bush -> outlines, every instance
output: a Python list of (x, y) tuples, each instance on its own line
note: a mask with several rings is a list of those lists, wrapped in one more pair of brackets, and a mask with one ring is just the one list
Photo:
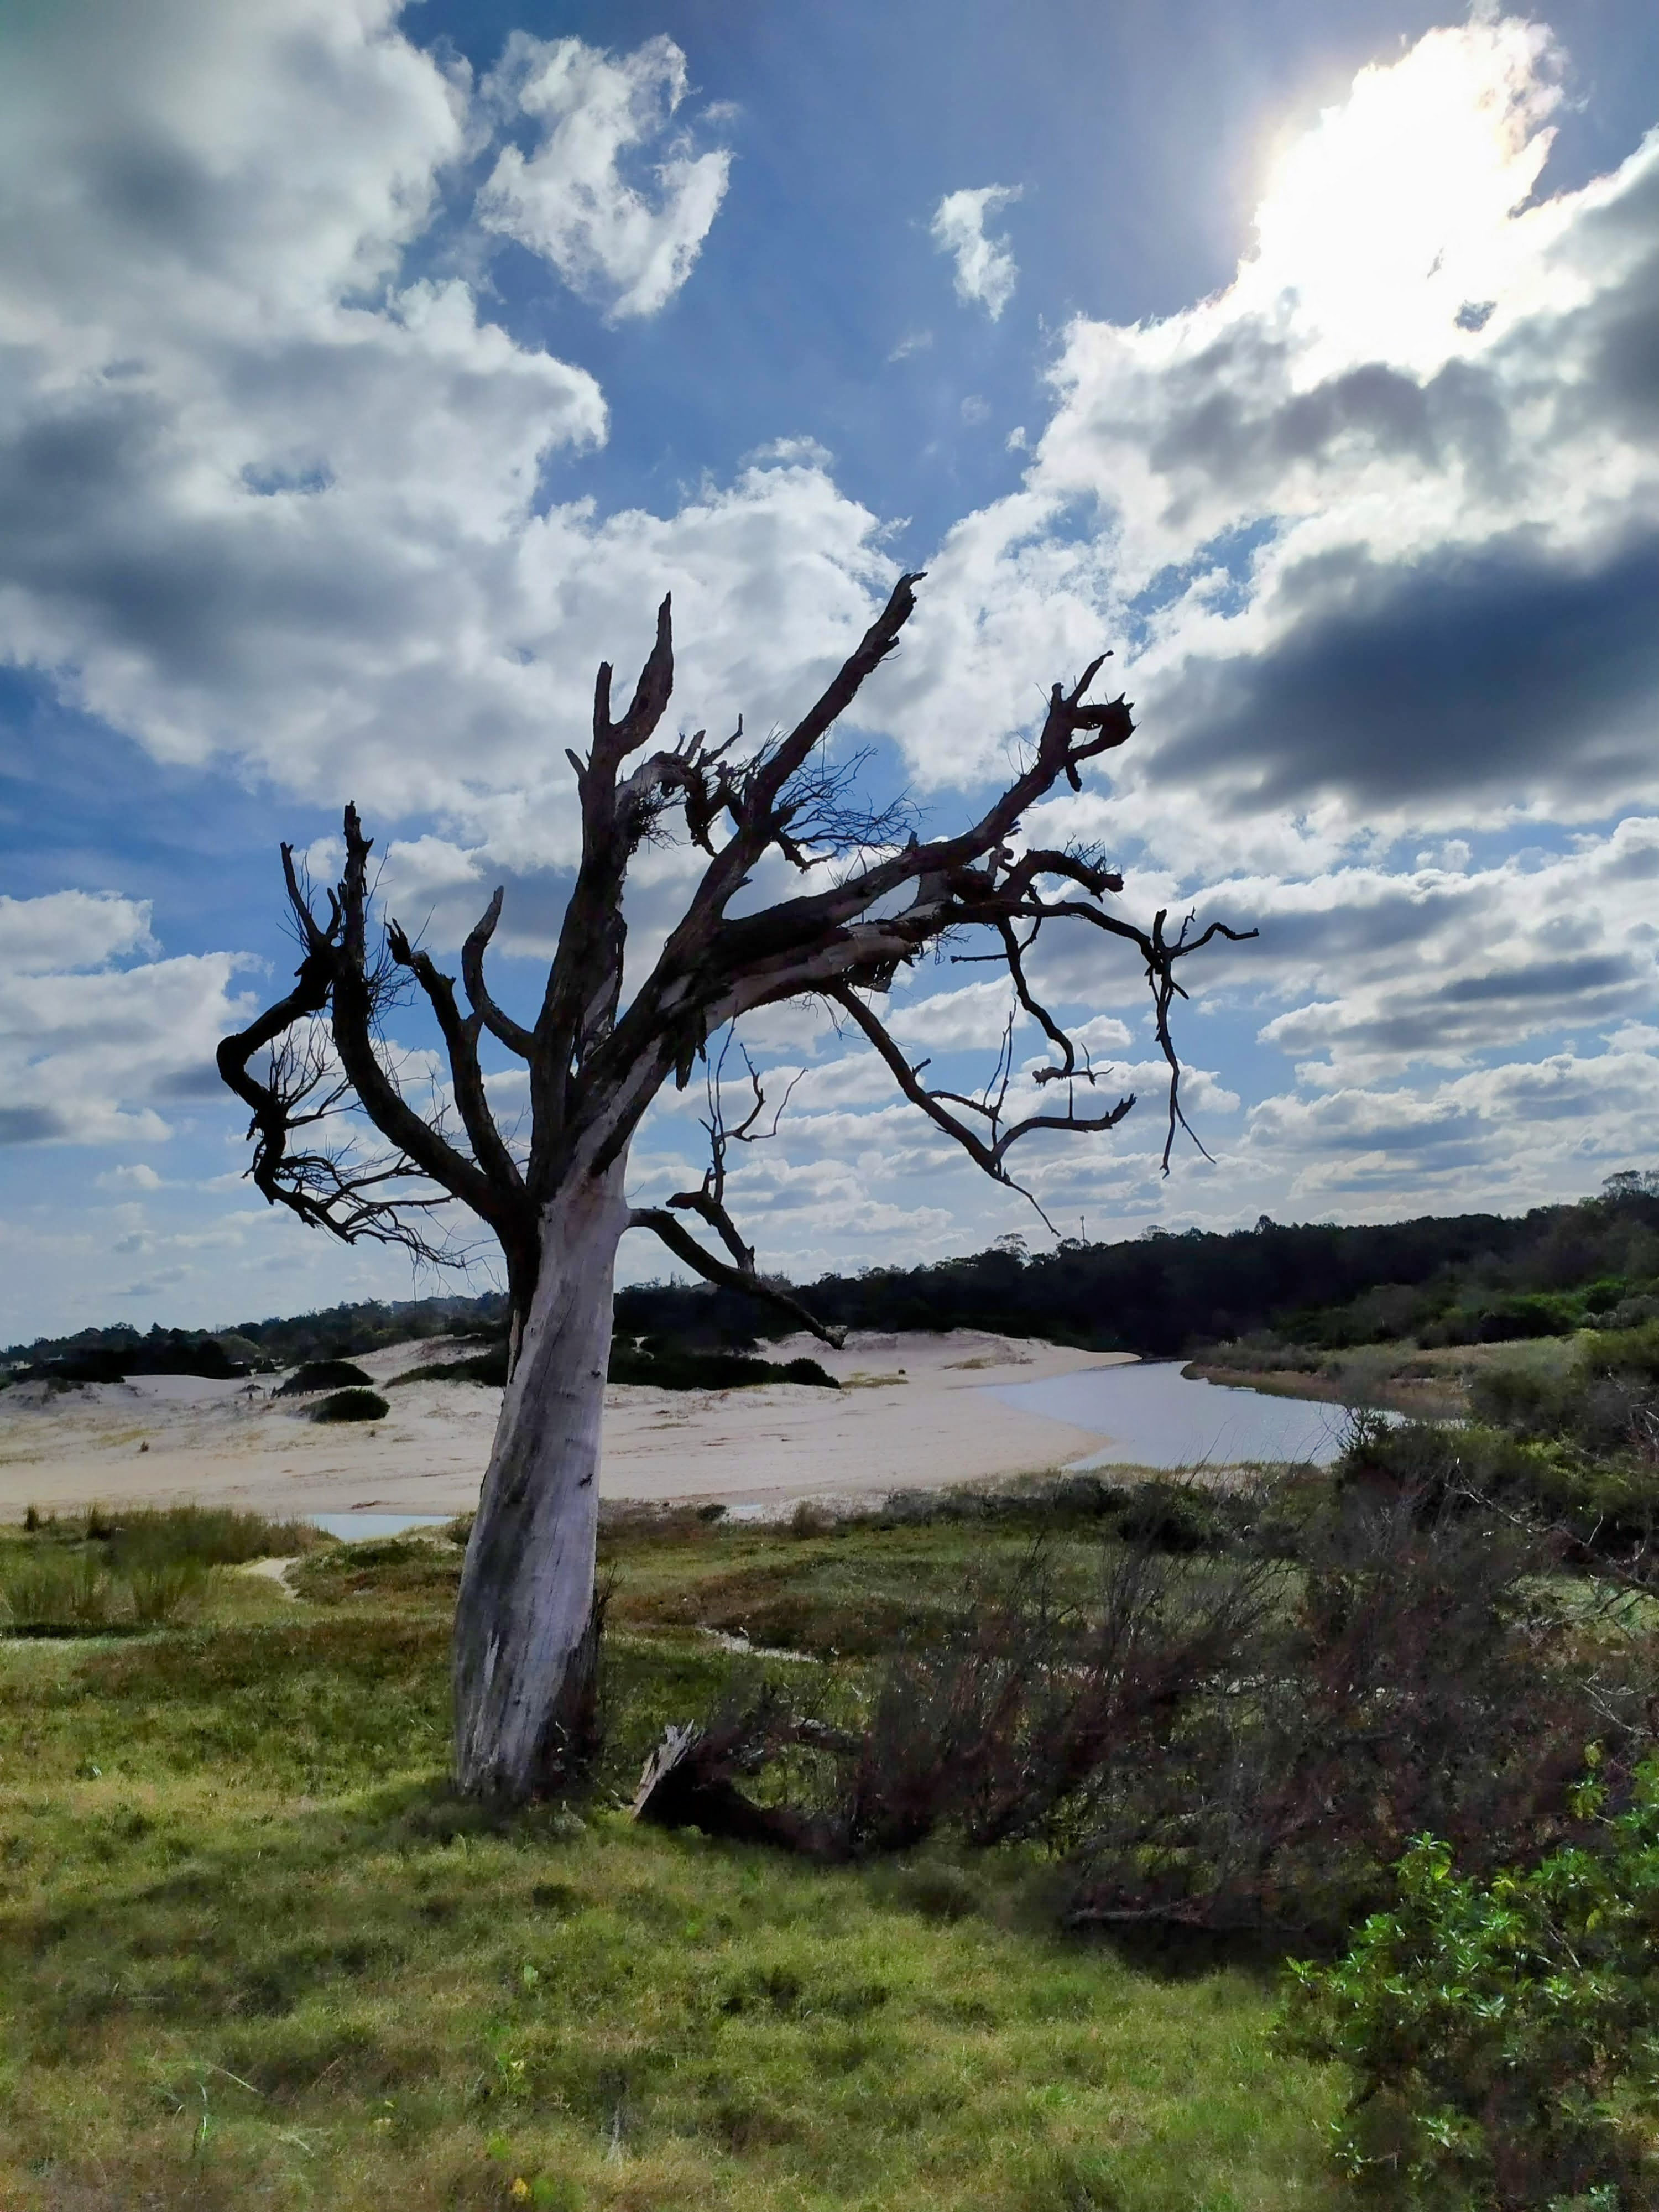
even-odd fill
[(1102, 1778), (1073, 1850), (1066, 1917), (1079, 1926), (1161, 1922), (1193, 1928), (1259, 1930), (1328, 1943), (1390, 1898), (1390, 1869), (1413, 1833), (1434, 1826), (1471, 1861), (1490, 1867), (1546, 1847), (1558, 1836), (1584, 1742), (1614, 1710), (1639, 1723), (1639, 1700), (1611, 1678), (1589, 1681), (1563, 1653), (1534, 1577), (1547, 1559), (1519, 1537), (1469, 1511), (1433, 1510), (1419, 1494), (1376, 1497), (1353, 1488), (1304, 1531), (1300, 1577), (1285, 1578), (1285, 1610), (1237, 1658), (1227, 1688), (1177, 1717), (1135, 1763)]
[(1653, 2008), (1659, 1963), (1659, 1767), (1643, 1768), (1628, 1809), (1604, 1819), (1605, 1791), (1593, 1779), (1577, 1794), (1591, 1838), (1559, 1848), (1528, 1871), (1501, 1870), (1485, 1881), (1458, 1874), (1449, 1846), (1429, 1835), (1417, 1838), (1398, 1867), (1398, 1906), (1366, 1922), (1346, 1958), (1332, 1967), (1296, 1965), (1285, 2038), (1305, 2055), (1345, 2061), (1358, 2079), (1340, 2151), (1353, 2173), (1390, 2172), (1411, 2188), (1413, 2203), (1541, 2208), (1597, 2191), (1607, 2206), (1650, 2204), (1659, 2177), (1654, 2129), (1659, 2122), (1659, 2045)]
[[(1105, 1774), (1144, 1758), (1183, 1711), (1238, 1665), (1255, 1638), (1269, 1601), (1273, 1579), (1249, 1561), (1193, 1576), (1147, 1549), (1102, 1546), (1097, 1584), (1085, 1607), (1063, 1603), (1055, 1594), (1048, 1553), (1036, 1546), (1011, 1583), (978, 1577), (939, 1635), (892, 1655), (872, 1680), (866, 1725), (844, 1730), (795, 1712), (769, 1685), (747, 1707), (726, 1703), (671, 1760), (644, 1817), (754, 1840), (770, 1840), (826, 1861), (846, 1861), (912, 1850), (942, 1830), (953, 1830), (980, 1848), (1022, 1839), (1063, 1842)], [(788, 1795), (782, 1802), (752, 1803), (736, 1781), (776, 1765)]]
[(373, 1382), (369, 1375), (354, 1363), (345, 1359), (333, 1358), (303, 1363), (274, 1394), (279, 1397), (304, 1395), (325, 1391), (339, 1391), (355, 1387), (368, 1388)]
[(29, 1548), (21, 1555), (0, 1561), (0, 1607), (13, 1633), (96, 1633), (109, 1625), (117, 1606), (117, 1588), (102, 1559), (90, 1551), (73, 1554)]
[(314, 1421), (327, 1423), (354, 1422), (379, 1419), (389, 1413), (390, 1407), (386, 1400), (371, 1389), (349, 1389), (340, 1390), (324, 1399), (311, 1410), (309, 1418)]
[(262, 1516), (222, 1509), (185, 1507), (131, 1510), (117, 1524), (93, 1507), (82, 1521), (64, 1522), (34, 1515), (32, 1540), (0, 1547), (0, 1614), (15, 1634), (74, 1634), (159, 1626), (191, 1616), (205, 1590), (210, 1567), (281, 1553), (298, 1552), (329, 1541), (307, 1523), (268, 1522)]
[[(607, 1378), (611, 1383), (647, 1384), (670, 1389), (720, 1389), (784, 1382), (833, 1389), (840, 1387), (816, 1360), (803, 1356), (780, 1364), (729, 1351), (702, 1351), (652, 1342), (641, 1348), (621, 1340), (612, 1346)], [(424, 1382), (468, 1382), (502, 1388), (507, 1381), (507, 1346), (503, 1340), (475, 1355), (422, 1364), (393, 1378), (393, 1386)]]
[(698, 1351), (648, 1339), (639, 1349), (621, 1341), (612, 1346), (607, 1380), (617, 1384), (643, 1384), (671, 1389), (723, 1389), (787, 1382), (836, 1389), (840, 1384), (815, 1360), (803, 1356), (781, 1364), (727, 1351)]
[(1335, 1473), (1339, 1486), (1415, 1494), (1423, 1510), (1495, 1505), (1506, 1516), (1520, 1515), (1553, 1531), (1580, 1564), (1639, 1557), (1659, 1522), (1659, 1470), (1628, 1453), (1621, 1456), (1589, 1443), (1604, 1425), (1618, 1437), (1629, 1438), (1632, 1418), (1627, 1402), (1608, 1396), (1616, 1386), (1605, 1381), (1585, 1389), (1523, 1370), (1493, 1369), (1478, 1379), (1471, 1395), (1479, 1419), (1462, 1425), (1358, 1423)]
[(159, 1626), (187, 1617), (195, 1611), (206, 1585), (207, 1571), (198, 1559), (189, 1557), (136, 1564), (128, 1576), (133, 1620), (142, 1626)]
[(507, 1346), (504, 1340), (478, 1353), (453, 1359), (426, 1363), (393, 1377), (388, 1388), (421, 1382), (468, 1382), (488, 1386), (505, 1387), (507, 1370)]
[(127, 1508), (118, 1524), (104, 1526), (101, 1540), (109, 1547), (107, 1556), (118, 1572), (131, 1573), (136, 1565), (151, 1568), (191, 1561), (200, 1569), (216, 1565), (237, 1565), (261, 1558), (296, 1554), (328, 1541), (313, 1524), (306, 1521), (273, 1520), (256, 1512), (194, 1504), (168, 1508)]

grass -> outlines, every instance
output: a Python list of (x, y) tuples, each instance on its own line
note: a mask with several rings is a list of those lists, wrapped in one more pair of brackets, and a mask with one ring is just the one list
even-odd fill
[[(616, 1806), (665, 1721), (702, 1711), (739, 1665), (700, 1630), (730, 1619), (822, 1655), (874, 1647), (886, 1629), (848, 1636), (857, 1611), (912, 1632), (959, 1601), (966, 1567), (1000, 1547), (1012, 1563), (1026, 1535), (958, 1522), (803, 1535), (687, 1520), (615, 1534), (617, 1593), (607, 1660), (611, 1736), (594, 1802), (494, 1823), (446, 1790), (447, 1633), (460, 1553), (441, 1538), (316, 1549), (291, 1572), (292, 1597), (266, 1580), (206, 1565), (198, 1618), (125, 1639), (0, 1640), (0, 2203), (24, 2212), (115, 2212), (115, 2207), (597, 2208), (991, 2212), (1303, 2212), (1349, 2202), (1322, 2154), (1344, 2081), (1272, 2048), (1274, 1984), (1248, 1966), (1200, 1962), (1178, 1973), (1046, 1931), (1042, 1865), (1029, 1855), (951, 1856), (830, 1873), (752, 1850), (635, 1829)], [(65, 1541), (0, 1537), (7, 1556)], [(857, 1662), (823, 1660), (828, 1691)]]
[(228, 1509), (185, 1507), (175, 1509), (135, 1508), (112, 1522), (96, 1509), (64, 1521), (32, 1515), (25, 1541), (0, 1542), (0, 1628), (15, 1635), (82, 1635), (150, 1628), (193, 1616), (204, 1599), (209, 1569), (289, 1551), (297, 1553), (325, 1540), (310, 1524), (277, 1522)]

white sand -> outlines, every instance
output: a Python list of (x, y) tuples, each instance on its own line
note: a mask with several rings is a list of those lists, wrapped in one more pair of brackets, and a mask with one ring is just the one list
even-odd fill
[[(844, 1383), (838, 1393), (797, 1384), (692, 1394), (620, 1386), (607, 1389), (601, 1496), (619, 1501), (709, 1501), (765, 1509), (804, 1498), (854, 1497), (1044, 1471), (1099, 1448), (1098, 1436), (1000, 1402), (983, 1386), (1042, 1379), (1115, 1358), (960, 1330), (942, 1334), (856, 1335), (838, 1352), (799, 1338), (768, 1351), (775, 1358), (809, 1352)], [(144, 1377), (50, 1395), (39, 1384), (0, 1392), (0, 1516), (101, 1504), (195, 1502), (229, 1504), (279, 1516), (357, 1510), (447, 1514), (473, 1507), (489, 1450), (501, 1392), (475, 1384), (416, 1383), (387, 1391), (392, 1412), (374, 1424), (313, 1425), (292, 1401), (249, 1395), (247, 1385), (189, 1377)], [(357, 1363), (381, 1384), (415, 1364), (477, 1347), (429, 1342), (369, 1354)]]

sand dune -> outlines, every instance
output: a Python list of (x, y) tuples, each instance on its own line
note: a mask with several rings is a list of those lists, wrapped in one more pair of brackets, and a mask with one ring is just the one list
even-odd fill
[[(793, 1339), (772, 1356), (810, 1352), (844, 1383), (839, 1393), (795, 1385), (693, 1394), (615, 1385), (607, 1391), (601, 1495), (612, 1500), (717, 1500), (731, 1507), (776, 1508), (803, 1498), (863, 1496), (1042, 1471), (1097, 1449), (1100, 1439), (1066, 1423), (1002, 1405), (984, 1385), (1046, 1378), (1111, 1358), (965, 1330), (939, 1334), (854, 1335), (840, 1352)], [(415, 1383), (388, 1390), (392, 1412), (376, 1424), (322, 1426), (258, 1387), (191, 1377), (143, 1377), (54, 1394), (34, 1383), (0, 1392), (0, 1515), (128, 1503), (214, 1502), (288, 1516), (353, 1510), (443, 1514), (471, 1508), (487, 1460), (501, 1393), (477, 1384)], [(429, 1342), (390, 1348), (358, 1362), (380, 1384), (449, 1348)]]

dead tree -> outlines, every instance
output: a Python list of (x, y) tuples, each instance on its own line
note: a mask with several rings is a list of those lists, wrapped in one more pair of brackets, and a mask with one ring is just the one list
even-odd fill
[[(464, 995), (392, 920), (374, 929), (369, 842), (348, 805), (343, 872), (323, 912), (285, 845), (287, 893), (303, 954), (293, 990), (218, 1048), (219, 1072), (252, 1112), (252, 1180), (268, 1200), (337, 1235), (435, 1251), (443, 1208), (467, 1207), (500, 1243), (510, 1304), (509, 1378), (459, 1590), (453, 1657), (457, 1778), (467, 1790), (517, 1799), (556, 1789), (568, 1772), (590, 1686), (600, 1429), (617, 1244), (628, 1229), (650, 1229), (681, 1263), (712, 1282), (781, 1301), (821, 1338), (835, 1339), (799, 1301), (763, 1279), (726, 1204), (726, 1152), (732, 1137), (714, 1103), (712, 1165), (702, 1185), (658, 1206), (631, 1206), (624, 1191), (631, 1138), (664, 1084), (685, 1085), (715, 1035), (759, 1007), (816, 997), (868, 1039), (908, 1100), (993, 1179), (1014, 1188), (1014, 1149), (1042, 1133), (1103, 1133), (1130, 1112), (1132, 1094), (1106, 1102), (1087, 1059), (1034, 990), (1027, 963), (1038, 932), (1060, 922), (1127, 947), (1144, 966), (1170, 1081), (1164, 1161), (1182, 1115), (1170, 1020), (1180, 962), (1230, 927), (1131, 924), (1106, 904), (1122, 884), (1098, 851), (1026, 846), (1019, 825), (1030, 807), (1131, 735), (1128, 704), (1086, 701), (1103, 655), (1068, 690), (1057, 682), (1027, 763), (978, 820), (956, 835), (922, 842), (896, 817), (860, 810), (856, 763), (836, 769), (824, 741), (911, 617), (917, 575), (907, 575), (821, 696), (793, 729), (756, 748), (696, 733), (650, 750), (672, 696), (670, 603), (629, 707), (613, 717), (610, 664), (599, 669), (588, 755), (570, 754), (580, 810), (581, 855), (539, 1010), (527, 1024), (501, 1007), (485, 983), (484, 957), (502, 908), (499, 889), (461, 951)], [(977, 937), (1009, 975), (1014, 996), (1048, 1041), (1031, 1110), (1010, 1109), (1012, 1024), (996, 1080), (978, 1097), (928, 1084), (875, 1010), (899, 969), (944, 939)], [(633, 854), (679, 824), (708, 858), (699, 884), (649, 973), (624, 985), (623, 881)], [(419, 1112), (384, 1047), (380, 1018), (401, 989), (423, 994), (447, 1051), (448, 1103)], [(509, 1140), (491, 1111), (479, 1047), (485, 1032), (528, 1067), (528, 1141)], [(809, 878), (797, 896), (734, 915), (733, 904), (773, 854)], [(373, 1125), (386, 1149), (369, 1157), (319, 1133), (348, 1108)]]

